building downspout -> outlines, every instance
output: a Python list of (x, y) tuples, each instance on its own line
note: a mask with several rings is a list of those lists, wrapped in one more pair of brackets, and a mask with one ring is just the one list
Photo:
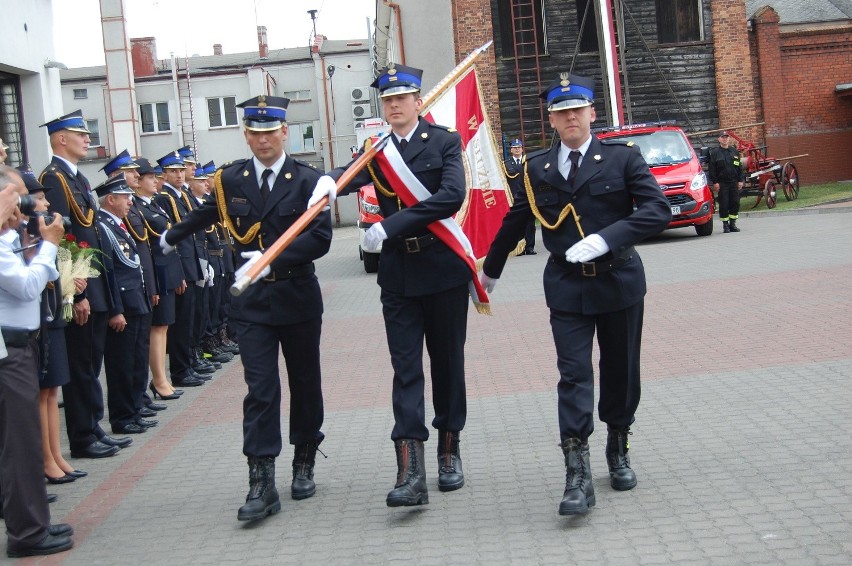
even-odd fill
[[(317, 49), (320, 59), (323, 82), (323, 88), (326, 126), (326, 130), (328, 139), (329, 159), (329, 164), (331, 169), (335, 168), (334, 148), (330, 114), (329, 111), (329, 104), (327, 80), (327, 73), (324, 55)], [(340, 227), (340, 216), (337, 199), (334, 203), (334, 218), (335, 226)]]
[(393, 10), (398, 32), (399, 57), (400, 57), (399, 63), (405, 65), (404, 43), (402, 26), (401, 9), (400, 5), (396, 3), (385, 0), (383, 4)]

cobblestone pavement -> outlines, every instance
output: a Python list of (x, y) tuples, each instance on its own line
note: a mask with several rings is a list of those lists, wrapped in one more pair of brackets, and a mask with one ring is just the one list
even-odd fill
[(609, 488), (602, 427), (590, 438), (597, 505), (586, 515), (566, 519), (556, 514), (565, 481), (557, 427), (555, 355), (540, 281), (546, 254), (512, 258), (492, 297), (494, 317), (470, 314), (467, 351), (469, 414), (461, 445), (467, 485), (454, 493), (438, 492), (434, 438), (427, 443), (430, 504), (419, 508), (386, 508), (385, 496), (396, 478), (390, 402), (391, 373), (374, 275), (365, 274), (357, 256), (357, 231), (350, 227), (337, 229), (331, 253), (317, 264), (326, 304), (322, 350), (327, 434), (316, 469), (317, 495), (301, 502), (289, 499), (291, 447), (278, 460), (277, 478), (283, 506), (281, 513), (255, 524), (238, 523), (235, 516), (247, 489), (247, 466), (241, 452), (241, 404), (245, 389), (238, 360), (226, 365), (207, 386), (191, 389), (161, 414), (160, 425), (111, 459), (71, 461), (91, 475), (71, 484), (48, 487), (61, 497), (52, 507), (54, 521), (70, 522), (76, 530), (74, 550), (27, 563), (82, 565), (167, 564), (559, 564), (849, 564), (852, 560), (852, 251), (852, 218), (842, 206), (831, 213), (742, 218), (740, 234), (721, 234), (699, 239), (691, 229), (669, 231), (639, 247), (648, 275), (643, 356), (643, 396), (631, 439), (631, 456), (640, 484), (628, 493)]

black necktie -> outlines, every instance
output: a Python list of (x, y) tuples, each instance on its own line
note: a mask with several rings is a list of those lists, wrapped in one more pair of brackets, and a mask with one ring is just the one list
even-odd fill
[(408, 144), (408, 143), (407, 139), (403, 139), (399, 141), (399, 143), (400, 153), (404, 152)]
[(260, 188), (260, 192), (263, 200), (265, 203), (267, 199), (271, 192), (269, 184), (269, 176), (274, 172), (270, 169), (265, 169), (262, 175), (262, 183)]
[(91, 192), (91, 187), (88, 181), (84, 175), (78, 170), (76, 177), (80, 185), (84, 188), (83, 193), (84, 197), (88, 203), (89, 207), (96, 210), (98, 207), (97, 202)]
[(571, 168), (568, 177), (569, 186), (573, 187), (575, 179), (577, 175), (577, 171), (579, 167), (579, 161), (581, 154), (579, 151), (571, 151), (569, 154), (569, 159), (571, 163)]

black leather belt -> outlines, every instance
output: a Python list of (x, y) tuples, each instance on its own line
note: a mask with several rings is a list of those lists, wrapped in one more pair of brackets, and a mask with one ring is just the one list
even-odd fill
[(552, 254), (549, 259), (571, 273), (581, 275), (585, 277), (593, 277), (621, 267), (633, 259), (635, 252), (635, 248), (631, 247), (618, 256), (609, 259), (596, 262), (584, 262), (572, 263), (567, 261), (564, 257)]
[(223, 255), (223, 250), (219, 249), (220, 250), (211, 250), (213, 249), (209, 250), (208, 251), (209, 256), (220, 257), (224, 256)]
[(297, 266), (283, 270), (274, 270), (268, 275), (262, 278), (261, 281), (267, 282), (271, 282), (287, 280), (295, 277), (309, 275), (315, 273), (315, 265), (311, 263)]
[(31, 340), (37, 339), (40, 333), (40, 329), (34, 330), (30, 330), (18, 328), (6, 327), (2, 327), (1, 331), (4, 342), (7, 347), (26, 347)]
[(434, 235), (430, 233), (422, 236), (404, 238), (400, 237), (392, 241), (398, 249), (400, 249), (406, 253), (418, 253), (424, 248), (429, 246), (438, 241), (438, 238)]

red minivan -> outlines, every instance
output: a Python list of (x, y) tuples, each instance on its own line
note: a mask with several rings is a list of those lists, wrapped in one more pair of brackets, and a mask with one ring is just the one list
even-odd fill
[(660, 122), (627, 125), (616, 128), (606, 128), (595, 132), (600, 139), (617, 138), (634, 142), (639, 148), (670, 204), (673, 217), (668, 229), (693, 226), (698, 236), (709, 236), (713, 230), (714, 200), (699, 158), (684, 132), (672, 122)]

